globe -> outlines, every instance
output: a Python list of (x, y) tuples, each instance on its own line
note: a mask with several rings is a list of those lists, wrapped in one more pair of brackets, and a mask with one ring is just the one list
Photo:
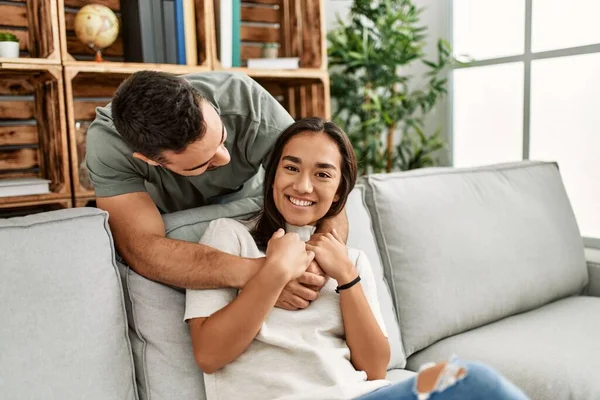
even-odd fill
[(117, 37), (119, 32), (119, 23), (117, 17), (111, 9), (103, 5), (95, 4), (88, 4), (80, 9), (75, 18), (74, 23), (75, 32), (79, 40), (87, 45), (96, 52), (96, 61), (102, 61), (101, 50), (106, 48), (113, 44)]

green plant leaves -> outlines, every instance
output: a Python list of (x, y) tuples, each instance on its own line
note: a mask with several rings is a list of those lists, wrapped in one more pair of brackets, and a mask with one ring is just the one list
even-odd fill
[(19, 42), (18, 37), (13, 34), (9, 32), (0, 32), (0, 42), (6, 41), (13, 42)]
[[(350, 136), (360, 163), (362, 173), (388, 171), (394, 169), (412, 169), (435, 164), (434, 154), (443, 147), (438, 131), (428, 136), (423, 132), (424, 118), (447, 91), (447, 80), (444, 75), (447, 68), (455, 62), (450, 44), (442, 39), (437, 40), (437, 60), (425, 59), (424, 52), (428, 29), (420, 25), (420, 16), (424, 9), (415, 6), (411, 0), (354, 0), (347, 21), (338, 18), (338, 27), (328, 33), (331, 95), (334, 100), (334, 118)], [(406, 72), (415, 61), (427, 66), (422, 87), (414, 87), (415, 78)], [(389, 130), (392, 142), (387, 144)]]

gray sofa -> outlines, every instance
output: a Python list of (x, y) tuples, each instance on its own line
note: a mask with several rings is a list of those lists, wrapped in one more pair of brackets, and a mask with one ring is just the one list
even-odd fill
[[(448, 359), (451, 355), (488, 362), (521, 387), (534, 399), (600, 399), (600, 258), (595, 250), (584, 251), (583, 242), (555, 163), (526, 162), (471, 169), (437, 168), (385, 175), (373, 175), (363, 179), (350, 196), (347, 208), (350, 225), (349, 245), (364, 250), (372, 261), (392, 350), (388, 378), (394, 381), (406, 379), (424, 362)], [(195, 366), (183, 317), (184, 292), (146, 279), (129, 269), (116, 255), (105, 212), (91, 208), (57, 211), (0, 221), (0, 397), (8, 399), (204, 399), (201, 373)], [(260, 199), (250, 198), (164, 216), (168, 236), (178, 240), (199, 241), (210, 220), (221, 217), (248, 219), (260, 206)]]

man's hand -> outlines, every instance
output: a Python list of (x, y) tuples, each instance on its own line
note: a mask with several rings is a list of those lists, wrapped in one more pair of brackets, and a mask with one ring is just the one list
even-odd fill
[[(321, 220), (318, 225), (317, 232), (316, 234), (323, 234), (328, 233), (334, 230), (337, 232), (338, 236), (342, 241), (344, 243), (346, 243), (348, 238), (349, 228), (348, 221), (345, 209), (335, 216)], [(312, 236), (311, 239), (312, 242)]]
[[(309, 288), (298, 282), (298, 280), (293, 280), (289, 282), (281, 293), (275, 305), (279, 308), (292, 311), (306, 308), (308, 305), (318, 297), (318, 291)], [(315, 276), (315, 283), (317, 278), (325, 279), (316, 275)]]
[(317, 263), (313, 260), (303, 274), (298, 279), (290, 281), (283, 290), (276, 304), (277, 307), (288, 310), (295, 310), (307, 308), (310, 303), (318, 298), (319, 292), (328, 279)]

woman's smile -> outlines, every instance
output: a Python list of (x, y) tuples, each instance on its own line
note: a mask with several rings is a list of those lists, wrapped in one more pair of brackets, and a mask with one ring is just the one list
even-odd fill
[(301, 207), (302, 208), (306, 207), (310, 207), (316, 204), (316, 202), (308, 200), (301, 199), (293, 196), (286, 195), (286, 197), (289, 201), (291, 203), (295, 206)]

